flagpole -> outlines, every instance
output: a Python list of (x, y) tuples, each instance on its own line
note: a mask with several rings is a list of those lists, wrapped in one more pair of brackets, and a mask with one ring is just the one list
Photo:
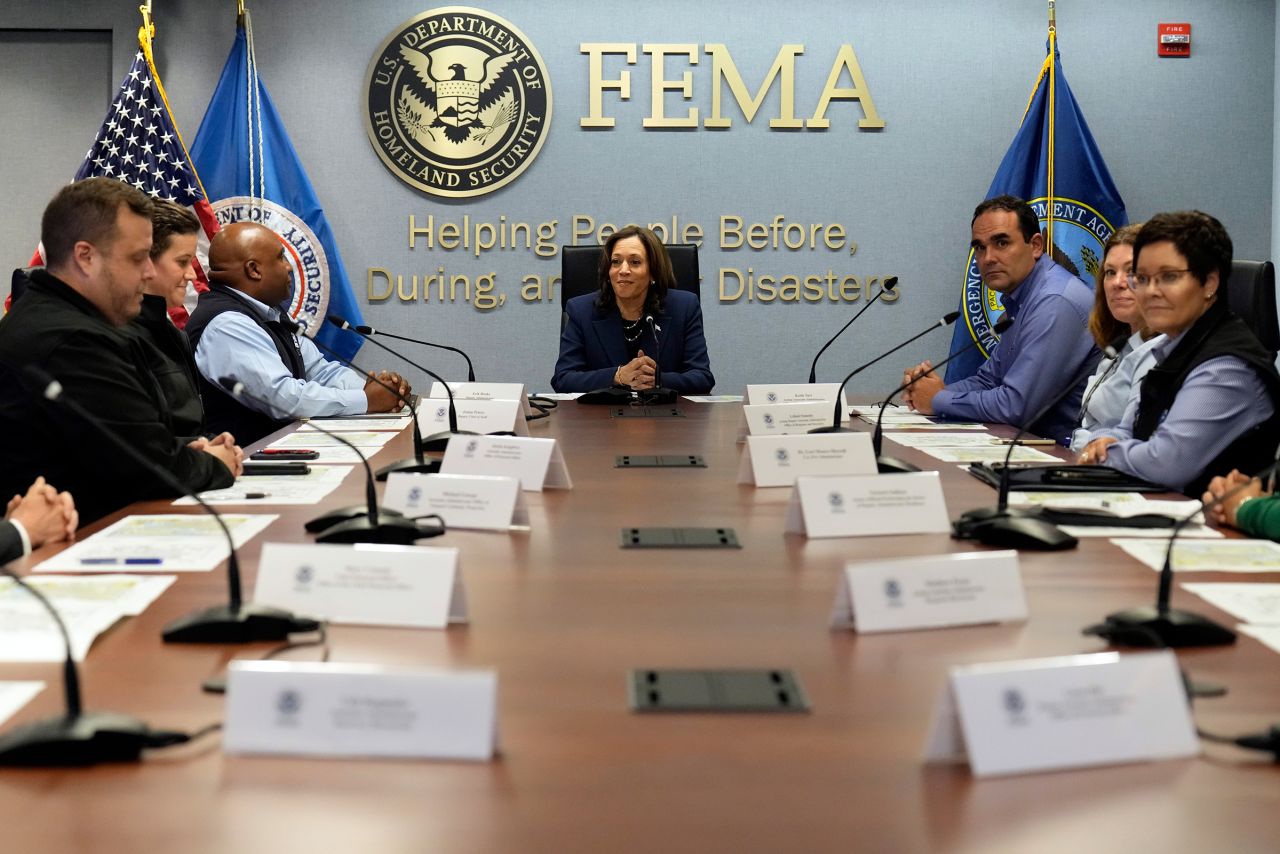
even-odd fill
[(1056, 0), (1048, 0), (1049, 84), (1048, 103), (1048, 141), (1046, 185), (1047, 206), (1046, 251), (1052, 259), (1053, 252), (1054, 200), (1056, 93)]

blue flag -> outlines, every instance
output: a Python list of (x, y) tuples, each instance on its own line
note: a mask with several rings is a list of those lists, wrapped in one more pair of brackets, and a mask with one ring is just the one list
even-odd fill
[[(1102, 247), (1114, 230), (1127, 222), (1124, 204), (1108, 172), (1079, 107), (1068, 86), (1056, 48), (1056, 39), (1051, 29), (1048, 51), (1019, 130), (997, 171), (986, 198), (1007, 194), (1027, 200), (1039, 216), (1047, 253), (1092, 286), (1101, 263)], [(962, 320), (956, 324), (950, 351), (954, 354), (976, 340), (979, 344), (948, 364), (945, 379), (948, 384), (969, 377), (981, 366), (999, 339), (992, 329), (1003, 312), (998, 293), (984, 288), (973, 251), (969, 250), (960, 305)]]
[(246, 219), (261, 223), (279, 234), (293, 270), (293, 289), (289, 302), (281, 308), (320, 344), (349, 359), (357, 352), (363, 339), (324, 322), (327, 314), (336, 313), (355, 325), (363, 322), (325, 214), (263, 83), (258, 77), (251, 38), (239, 22), (235, 41), (190, 151), (221, 227)]

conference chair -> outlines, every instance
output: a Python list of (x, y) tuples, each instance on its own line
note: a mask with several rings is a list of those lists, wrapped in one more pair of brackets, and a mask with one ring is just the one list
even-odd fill
[(1280, 322), (1277, 318), (1276, 278), (1274, 265), (1269, 261), (1234, 260), (1228, 285), (1228, 307), (1248, 323), (1265, 347), (1273, 353), (1280, 349)]
[[(573, 297), (595, 292), (598, 288), (598, 267), (601, 250), (599, 245), (561, 246), (561, 285), (562, 329), (566, 318), (563, 314), (564, 304)], [(698, 248), (695, 244), (663, 244), (671, 260), (676, 281), (676, 289), (690, 292), (700, 296)]]

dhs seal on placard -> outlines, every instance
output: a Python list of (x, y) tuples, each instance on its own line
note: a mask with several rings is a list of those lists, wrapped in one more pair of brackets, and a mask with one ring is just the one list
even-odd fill
[(300, 216), (273, 201), (243, 196), (233, 196), (213, 202), (212, 208), (221, 228), (245, 220), (263, 225), (275, 232), (284, 245), (286, 258), (292, 270), (292, 291), (286, 310), (289, 318), (299, 325), (303, 334), (313, 337), (325, 321), (330, 294), (330, 270), (324, 248), (317, 236)]
[[(1088, 205), (1070, 199), (1054, 198), (1054, 216), (1053, 247), (1046, 243), (1045, 250), (1053, 260), (1087, 283), (1092, 288), (1100, 266), (1103, 246), (1115, 229), (1104, 216)], [(983, 284), (975, 254), (971, 248), (967, 260), (962, 303), (965, 322), (984, 357), (988, 356), (1000, 338), (993, 330), (1004, 310), (998, 293), (986, 288)], [(1048, 200), (1045, 196), (1028, 201), (1039, 219), (1043, 234), (1049, 216)]]
[(553, 99), (545, 66), (536, 49), (518, 29), (505, 19), (476, 8), (451, 6), (429, 10), (401, 24), (379, 47), (367, 70), (366, 129), (375, 151), (388, 169), (404, 182), (431, 194), (454, 197), (480, 196), (506, 185), (520, 175), (536, 157), (548, 133)]

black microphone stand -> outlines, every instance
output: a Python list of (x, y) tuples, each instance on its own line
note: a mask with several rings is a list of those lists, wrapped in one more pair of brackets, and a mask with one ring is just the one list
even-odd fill
[(381, 330), (365, 325), (358, 325), (351, 328), (358, 334), (366, 337), (381, 336), (406, 342), (453, 352), (462, 356), (466, 361), (468, 369), (467, 382), (475, 382), (475, 374), (473, 364), (467, 353), (459, 348), (398, 335)]
[(893, 276), (883, 282), (879, 291), (869, 300), (863, 306), (831, 339), (827, 341), (814, 357), (808, 377), (808, 384), (816, 384), (816, 365), (821, 356), (870, 306), (880, 299), (885, 292), (892, 292), (896, 286), (898, 280), (898, 276)]

